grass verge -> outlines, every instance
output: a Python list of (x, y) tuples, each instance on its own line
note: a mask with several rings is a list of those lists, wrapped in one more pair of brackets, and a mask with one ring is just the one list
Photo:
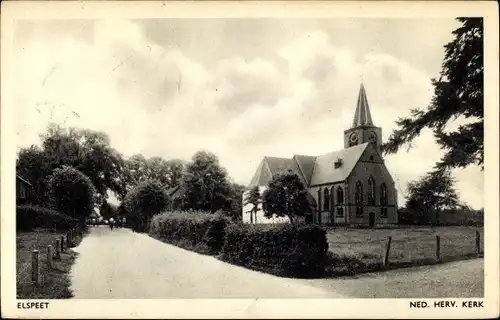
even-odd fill
[[(328, 230), (327, 237), (329, 244), (328, 262), (326, 272), (330, 276), (346, 276), (362, 273), (380, 271), (424, 265), (432, 265), (441, 263), (480, 257), (484, 254), (477, 254), (476, 241), (476, 230), (480, 233), (481, 253), (483, 249), (483, 228), (446, 226), (448, 227), (415, 227), (391, 229), (359, 229), (337, 228)], [(386, 267), (382, 263), (388, 236), (392, 237), (389, 255), (389, 262)], [(437, 259), (437, 246), (436, 235), (440, 235), (440, 260)]]
[(377, 262), (373, 260), (364, 260), (356, 257), (343, 255), (341, 256), (328, 252), (327, 263), (325, 270), (325, 277), (353, 276), (359, 274), (374, 272), (388, 271), (390, 270), (407, 268), (428, 265), (434, 265), (448, 262), (478, 258), (482, 258), (484, 254), (469, 254), (461, 256), (451, 256), (443, 258), (439, 260), (427, 258), (409, 261), (400, 261), (390, 262), (385, 267), (382, 262)]
[[(63, 232), (40, 229), (35, 231), (25, 232), (18, 232), (16, 236), (16, 290), (18, 299), (64, 299), (73, 297), (70, 288), (70, 273), (71, 267), (76, 259), (77, 253), (70, 249), (66, 249), (61, 255), (61, 259), (54, 259), (54, 266), (50, 271), (47, 261), (47, 248), (49, 244), (55, 247), (55, 240), (66, 234)], [(31, 282), (31, 262), (33, 250), (38, 250), (40, 259), (40, 282), (37, 286)], [(78, 245), (81, 241), (86, 232), (74, 234), (74, 246)]]

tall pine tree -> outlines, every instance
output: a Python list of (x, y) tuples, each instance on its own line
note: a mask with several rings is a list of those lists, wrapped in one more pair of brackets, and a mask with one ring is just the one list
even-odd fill
[[(484, 154), (483, 137), (483, 33), (483, 18), (456, 18), (462, 25), (453, 32), (454, 39), (445, 46), (445, 55), (439, 79), (431, 79), (434, 87), (434, 97), (426, 110), (418, 109), (411, 110), (411, 116), (406, 118), (400, 118), (397, 122), (398, 127), (381, 148), (387, 154), (395, 153), (404, 145), (410, 144), (418, 136), (425, 127), (432, 130), (438, 143), (445, 154), (436, 165), (438, 171), (447, 168), (463, 168), (474, 164), (483, 167)], [(460, 116), (464, 117), (469, 120), (467, 124), (461, 125), (455, 131), (445, 132), (446, 125)]]

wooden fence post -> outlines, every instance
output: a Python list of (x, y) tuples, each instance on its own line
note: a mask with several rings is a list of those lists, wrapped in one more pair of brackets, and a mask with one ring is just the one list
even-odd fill
[(38, 285), (40, 282), (40, 275), (39, 256), (39, 251), (37, 250), (33, 250), (32, 253), (32, 283), (36, 285)]
[(61, 252), (61, 253), (64, 252), (64, 246), (65, 248), (64, 243), (64, 236), (61, 236), (60, 240)]
[(60, 238), (56, 239), (55, 252), (55, 257), (53, 258), (58, 259), (60, 259), (61, 258), (60, 253), (61, 248), (60, 239), (58, 239)]
[(477, 254), (480, 254), (481, 252), (481, 246), (480, 237), (480, 233), (477, 229), (476, 232), (476, 250)]
[(51, 270), (53, 267), (53, 257), (54, 257), (53, 253), (53, 249), (52, 245), (48, 245), (47, 250), (47, 261), (49, 270)]
[(383, 264), (385, 268), (388, 265), (389, 261), (390, 245), (391, 245), (392, 237), (390, 236), (388, 236), (384, 258)]
[(436, 235), (436, 260), (439, 262), (441, 260), (440, 253), (440, 236), (438, 235)]

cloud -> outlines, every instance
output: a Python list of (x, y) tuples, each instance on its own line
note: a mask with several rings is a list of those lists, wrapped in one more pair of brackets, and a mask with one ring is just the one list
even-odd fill
[[(332, 40), (332, 34), (318, 27), (304, 29), (281, 41), (277, 49), (275, 43), (260, 43), (263, 55), (250, 57), (239, 54), (238, 48), (228, 49), (222, 36), (217, 44), (234, 54), (209, 60), (209, 56), (219, 51), (218, 47), (199, 47), (206, 59), (196, 59), (173, 41), (169, 42), (170, 33), (165, 33), (165, 42), (153, 41), (146, 36), (142, 25), (133, 21), (95, 21), (92, 26), (93, 38), (79, 33), (64, 32), (54, 35), (54, 27), (44, 28), (34, 23), (37, 32), (27, 32), (18, 46), (16, 109), (18, 113), (18, 145), (25, 146), (36, 142), (50, 120), (69, 125), (104, 131), (110, 135), (112, 145), (126, 155), (142, 153), (146, 156), (188, 159), (198, 150), (207, 149), (217, 154), (236, 182), (247, 184), (263, 155), (291, 157), (295, 154), (320, 155), (343, 147), (343, 133), (351, 124), (360, 83), (364, 81), (375, 124), (383, 128), (383, 138), (388, 139), (398, 117), (407, 115), (410, 109), (426, 107), (432, 96), (430, 78), (423, 68), (388, 53), (350, 48), (345, 41), (341, 47)], [(417, 140), (414, 148), (408, 153), (403, 152), (387, 157), (387, 163), (402, 190), (407, 182), (426, 173), (442, 154), (429, 131)], [(459, 190), (464, 199), (476, 206), (482, 206), (482, 173), (473, 168), (457, 172)], [(81, 117), (72, 116), (71, 111), (77, 112)]]
[(233, 57), (235, 58), (222, 60), (217, 67), (217, 74), (221, 85), (217, 89), (221, 95), (218, 101), (218, 105), (221, 110), (233, 114), (244, 111), (250, 106), (257, 104), (265, 106), (272, 107), (278, 102), (280, 98), (287, 95), (286, 81), (280, 81), (281, 74), (271, 62), (259, 59), (251, 60), (247, 60), (240, 57)]

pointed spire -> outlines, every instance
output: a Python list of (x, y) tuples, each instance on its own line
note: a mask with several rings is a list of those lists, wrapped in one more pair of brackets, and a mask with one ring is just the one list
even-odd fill
[(373, 124), (369, 107), (364, 86), (362, 82), (361, 85), (358, 97), (357, 105), (353, 122), (352, 128), (363, 126), (373, 126)]

